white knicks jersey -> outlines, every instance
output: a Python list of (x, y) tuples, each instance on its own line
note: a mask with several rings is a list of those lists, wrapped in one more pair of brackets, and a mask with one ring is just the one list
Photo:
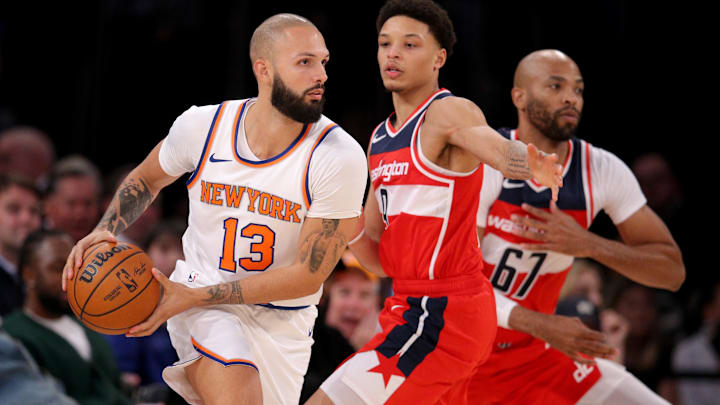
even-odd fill
[[(183, 237), (185, 262), (179, 261), (171, 279), (194, 288), (232, 281), (292, 264), (297, 254), (300, 231), (306, 217), (341, 219), (359, 216), (367, 177), (367, 165), (363, 150), (351, 136), (325, 116), (315, 123), (305, 125), (289, 146), (277, 156), (262, 160), (253, 155), (245, 136), (244, 123), (247, 112), (255, 104), (255, 99), (227, 101), (217, 106), (193, 107), (178, 117), (161, 147), (159, 157), (163, 170), (171, 176), (192, 172), (187, 182), (189, 205), (188, 227)], [(298, 307), (317, 304), (322, 288), (307, 297), (268, 303), (280, 307)]]

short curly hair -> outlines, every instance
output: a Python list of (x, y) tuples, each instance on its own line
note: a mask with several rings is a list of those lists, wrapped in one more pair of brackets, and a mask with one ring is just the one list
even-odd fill
[(440, 6), (431, 0), (388, 0), (380, 10), (376, 23), (377, 32), (379, 34), (385, 22), (389, 19), (395, 16), (402, 15), (412, 18), (428, 25), (431, 33), (442, 47), (446, 50), (448, 57), (452, 54), (454, 45), (457, 41), (452, 22), (449, 17), (447, 12)]

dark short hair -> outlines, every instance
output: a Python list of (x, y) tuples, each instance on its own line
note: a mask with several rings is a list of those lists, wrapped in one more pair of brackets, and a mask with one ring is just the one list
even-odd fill
[(14, 186), (27, 190), (34, 194), (38, 199), (42, 198), (41, 193), (37, 186), (29, 179), (20, 175), (14, 174), (0, 173), (0, 193), (3, 193), (9, 189)]
[(385, 22), (392, 17), (400, 15), (406, 16), (419, 21), (428, 25), (431, 33), (442, 47), (446, 50), (448, 57), (452, 54), (454, 45), (457, 41), (452, 22), (449, 17), (447, 12), (440, 6), (431, 0), (388, 0), (380, 10), (376, 23), (377, 32), (379, 34)]
[(54, 194), (57, 190), (59, 182), (67, 178), (74, 178), (83, 177), (92, 179), (96, 185), (98, 196), (102, 194), (102, 184), (100, 172), (96, 165), (84, 156), (75, 154), (65, 157), (56, 163), (51, 172), (48, 186), (46, 193), (48, 196)]
[(24, 269), (32, 262), (34, 255), (45, 240), (55, 237), (66, 237), (71, 239), (68, 233), (58, 230), (54, 230), (40, 229), (29, 234), (25, 240), (20, 250), (18, 264), (18, 273), (21, 277)]

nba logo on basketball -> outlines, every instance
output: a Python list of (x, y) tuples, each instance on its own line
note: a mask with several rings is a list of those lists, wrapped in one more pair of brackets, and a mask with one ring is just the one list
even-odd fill
[(132, 278), (128, 272), (124, 269), (119, 270), (121, 271), (116, 272), (116, 276), (125, 287), (127, 287), (130, 292), (134, 292), (137, 288), (137, 284)]

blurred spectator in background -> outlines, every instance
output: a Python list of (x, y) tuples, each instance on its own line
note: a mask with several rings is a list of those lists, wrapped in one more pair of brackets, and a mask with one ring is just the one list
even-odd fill
[[(162, 325), (152, 335), (139, 338), (128, 338), (123, 335), (105, 335), (113, 350), (124, 382), (135, 391), (134, 399), (141, 402), (160, 402), (167, 403), (180, 401), (181, 397), (168, 387), (162, 378), (162, 370), (168, 365), (178, 360), (176, 352), (171, 343), (166, 327)], [(142, 246), (153, 262), (153, 265), (169, 277), (173, 270), (178, 259), (184, 259), (181, 239), (186, 227), (182, 221), (167, 221), (159, 223), (150, 233), (147, 244)]]
[(8, 333), (23, 343), (39, 367), (55, 377), (64, 387), (66, 394), (82, 404), (122, 405), (131, 403), (121, 389), (120, 375), (110, 347), (103, 336), (84, 327), (71, 315), (66, 294), (60, 290), (63, 267), (74, 243), (70, 236), (59, 231), (42, 230), (31, 234), (24, 243), (20, 253), (19, 270), (28, 289), (23, 309), (15, 311), (5, 318), (3, 326)]
[[(667, 159), (660, 153), (651, 152), (640, 155), (633, 161), (631, 168), (637, 178), (641, 188), (647, 199), (647, 203), (663, 220), (671, 232), (683, 254), (683, 258), (687, 271), (687, 279), (678, 295), (671, 297), (663, 297), (666, 301), (677, 300), (688, 302), (697, 288), (701, 288), (715, 279), (710, 273), (699, 270), (704, 265), (703, 260), (704, 249), (700, 246), (697, 235), (696, 222), (692, 216), (698, 213), (688, 206), (682, 184), (676, 176)], [(676, 301), (668, 305), (678, 305)]]
[[(151, 231), (163, 217), (162, 202), (164, 192), (160, 192), (149, 207), (124, 231), (118, 237), (119, 240), (131, 243), (142, 247)], [(119, 186), (122, 182), (136, 165), (134, 164), (128, 164), (119, 167), (111, 172), (104, 180), (103, 194), (101, 204), (101, 212), (105, 212)]]
[(588, 327), (594, 330), (600, 330), (600, 308), (595, 305), (591, 300), (584, 296), (580, 295), (571, 295), (561, 299), (557, 304), (555, 314), (578, 318)]
[(680, 401), (678, 405), (707, 405), (718, 404), (720, 397), (720, 282), (716, 281), (713, 285), (709, 286), (702, 292), (698, 307), (700, 311), (702, 322), (698, 331), (679, 342), (674, 350), (672, 358), (672, 366), (674, 374), (679, 377), (677, 388)]
[(560, 294), (560, 298), (556, 310), (557, 314), (577, 317), (590, 328), (601, 331), (606, 335), (608, 344), (618, 350), (610, 359), (620, 364), (624, 364), (624, 355), (625, 341), (629, 328), (627, 320), (614, 310), (604, 307), (604, 303), (606, 294), (604, 286), (603, 275), (609, 273), (597, 262), (587, 259), (576, 259), (570, 271)]
[[(21, 344), (8, 335), (0, 328), (0, 403), (4, 405), (23, 405), (32, 404), (55, 405), (76, 405), (76, 402), (62, 393), (52, 380), (43, 376), (38, 369), (35, 363)], [(0, 326), (2, 321), (0, 317)]]
[(49, 185), (45, 201), (45, 211), (48, 228), (65, 231), (76, 241), (80, 239), (92, 231), (99, 221), (100, 195), (102, 187), (100, 173), (96, 166), (87, 159), (79, 155), (72, 155), (57, 162), (52, 171)]
[(302, 391), (300, 403), (302, 403), (319, 388), (320, 384), (348, 357), (370, 340), (379, 330), (378, 317), (381, 306), (380, 297), (380, 282), (378, 277), (364, 269), (348, 249), (324, 287), (327, 292), (327, 301), (318, 307), (319, 311), (312, 335), (314, 340), (311, 356)]
[(675, 215), (680, 209), (683, 203), (683, 193), (679, 182), (672, 171), (668, 162), (660, 153), (649, 153), (642, 155), (635, 159), (632, 165), (632, 169), (638, 180), (641, 188), (647, 199), (647, 203), (666, 223), (672, 230), (671, 222)]
[(658, 302), (655, 290), (632, 282), (628, 282), (617, 294), (614, 307), (617, 312), (628, 321), (629, 327), (624, 350), (625, 359), (624, 363), (627, 369), (650, 388), (661, 395), (667, 398), (666, 392), (661, 385), (667, 382), (667, 378), (670, 374), (670, 359), (673, 343), (673, 336), (660, 327), (658, 306)]
[(55, 149), (51, 140), (45, 133), (35, 128), (27, 126), (17, 126), (6, 130), (0, 133), (0, 173), (11, 173), (25, 176), (42, 189), (46, 188), (50, 171), (55, 161)]
[(146, 251), (152, 260), (155, 267), (169, 277), (173, 271), (177, 260), (184, 260), (182, 242), (182, 238), (187, 226), (182, 220), (166, 220), (156, 225), (152, 230), (147, 238), (145, 246)]
[(30, 233), (40, 228), (41, 224), (40, 205), (41, 198), (38, 190), (31, 181), (21, 177), (0, 173), (0, 316), (6, 315), (13, 310), (21, 307), (23, 300), (22, 282), (17, 269), (20, 251), (23, 242)]
[(602, 271), (602, 266), (596, 262), (586, 259), (576, 259), (573, 264), (568, 274), (560, 293), (560, 300), (568, 296), (581, 296), (587, 298), (595, 307), (602, 308), (604, 303), (604, 297)]

